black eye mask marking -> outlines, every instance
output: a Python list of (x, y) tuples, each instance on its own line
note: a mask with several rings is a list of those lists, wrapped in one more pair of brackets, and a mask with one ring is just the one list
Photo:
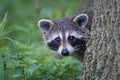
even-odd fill
[(69, 36), (68, 38), (68, 42), (72, 45), (70, 46), (76, 47), (74, 46), (79, 46), (79, 47), (86, 44), (85, 40), (83, 39), (85, 38), (76, 38), (73, 36)]
[(47, 44), (50, 49), (57, 51), (61, 43), (61, 41), (60, 37), (56, 37), (55, 39), (48, 43)]
[(77, 38), (76, 38), (73, 36), (69, 36), (68, 38), (68, 42), (72, 45), (70, 46), (74, 46), (78, 43)]

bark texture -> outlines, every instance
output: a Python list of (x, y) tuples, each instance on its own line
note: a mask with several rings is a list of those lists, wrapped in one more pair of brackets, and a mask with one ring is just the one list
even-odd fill
[(120, 0), (96, 0), (94, 3), (94, 16), (93, 23), (92, 27), (91, 38), (87, 46), (89, 46), (88, 47), (86, 51), (84, 62), (84, 68), (82, 76), (81, 75), (80, 80), (120, 80)]

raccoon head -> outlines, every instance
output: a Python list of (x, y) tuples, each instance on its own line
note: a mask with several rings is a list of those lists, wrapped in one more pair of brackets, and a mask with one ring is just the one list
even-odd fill
[(53, 21), (45, 19), (39, 20), (38, 25), (40, 29), (40, 30), (44, 32), (44, 35), (43, 35), (45, 43), (46, 43), (51, 50), (56, 51), (60, 54), (64, 56), (66, 56), (74, 54), (76, 52), (84, 53), (84, 52), (86, 48), (86, 44), (88, 41), (90, 37), (90, 26), (88, 25), (89, 19), (88, 15), (86, 14), (78, 14), (80, 15), (70, 18), (66, 18), (61, 20), (57, 20)]

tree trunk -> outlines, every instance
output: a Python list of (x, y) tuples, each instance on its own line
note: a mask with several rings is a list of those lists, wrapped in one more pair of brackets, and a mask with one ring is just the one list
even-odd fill
[(81, 77), (79, 78), (82, 80), (120, 80), (120, 0), (96, 0), (94, 3), (94, 16), (92, 28), (91, 34), (91, 38), (87, 46), (89, 46), (88, 47), (85, 54), (84, 65), (84, 69)]

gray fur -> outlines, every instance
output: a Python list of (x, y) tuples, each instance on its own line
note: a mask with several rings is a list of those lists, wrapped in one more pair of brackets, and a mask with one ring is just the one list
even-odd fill
[[(79, 38), (82, 38), (78, 36), (82, 36), (82, 37), (84, 40), (86, 44), (90, 38), (91, 26), (93, 14), (92, 12), (87, 12), (89, 13), (84, 13), (84, 14), (89, 16), (85, 17), (87, 16), (82, 16), (82, 18), (81, 18), (80, 14), (77, 16), (69, 18), (61, 19), (63, 20), (59, 20), (49, 21), (52, 22), (52, 26), (50, 25), (51, 27), (46, 31), (44, 35), (44, 39), (47, 45), (48, 41), (49, 43), (57, 37), (58, 37), (59, 37), (62, 32), (62, 36), (63, 38), (61, 39), (64, 39), (68, 36), (64, 35), (66, 34), (66, 32), (70, 35), (72, 35), (70, 34), (74, 32), (77, 33), (73, 36)], [(84, 56), (84, 52), (85, 52), (86, 47), (84, 44), (83, 49), (80, 49), (76, 51), (73, 51), (71, 55), (72, 56), (76, 57), (78, 59), (83, 60)], [(64, 45), (62, 46), (67, 47), (66, 45), (69, 43), (68, 40), (61, 40), (61, 45)], [(83, 22), (78, 21), (79, 19), (83, 19)], [(55, 36), (55, 37), (54, 39), (53, 35), (57, 35), (59, 36)], [(38, 26), (40, 27), (39, 23)], [(41, 27), (44, 28), (44, 26)], [(81, 23), (78, 23), (79, 22)], [(74, 50), (74, 47), (73, 48)]]

